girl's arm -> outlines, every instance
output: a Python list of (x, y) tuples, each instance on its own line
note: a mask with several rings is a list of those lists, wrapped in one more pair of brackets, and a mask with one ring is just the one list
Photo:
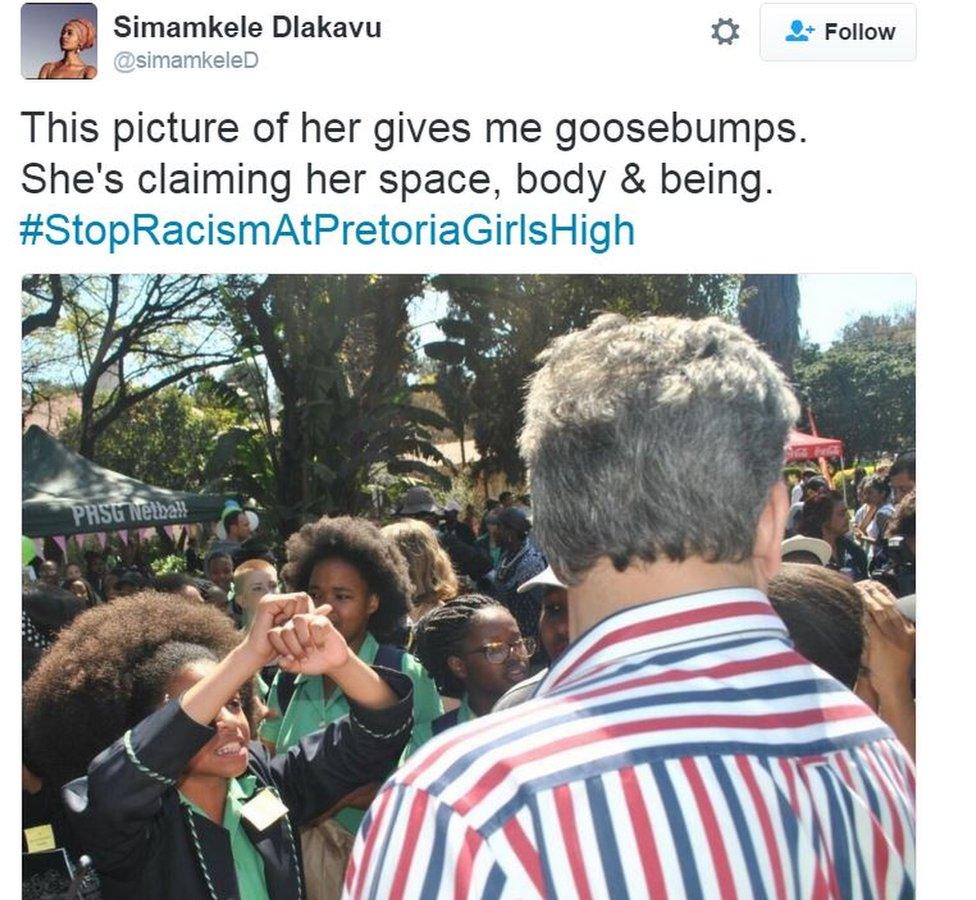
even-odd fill
[(158, 840), (159, 817), (168, 793), (172, 792), (187, 763), (213, 737), (214, 729), (198, 723), (184, 713), (178, 701), (172, 700), (140, 722), (91, 762), (87, 776), (71, 782), (62, 789), (62, 797), (73, 831), (77, 834), (99, 870), (122, 882), (136, 881), (153, 844)]
[(271, 630), (268, 635), (269, 642), (278, 656), (281, 669), (293, 674), (324, 675), (332, 679), (349, 701), (367, 709), (380, 710), (394, 705), (399, 698), (374, 669), (359, 659), (327, 617), (332, 607), (325, 605), (308, 614), (294, 614), (285, 625)]
[(311, 675), (325, 675), (333, 680), (349, 702), (351, 714), (305, 737), (295, 746), (270, 761), (270, 769), (285, 803), (297, 824), (304, 825), (317, 819), (340, 803), (348, 804), (350, 793), (382, 779), (396, 763), (408, 738), (412, 721), (412, 682), (404, 674), (385, 671), (383, 676), (360, 660), (351, 650), (327, 617), (329, 607), (323, 607), (308, 615), (297, 615), (285, 626), (272, 631), (269, 638), (279, 655), (282, 670)]
[(99, 870), (123, 881), (137, 879), (144, 860), (155, 840), (159, 816), (167, 795), (175, 786), (190, 760), (215, 734), (210, 725), (224, 704), (275, 652), (268, 640), (268, 632), (299, 610), (309, 610), (311, 603), (306, 594), (295, 594), (265, 598), (248, 637), (209, 673), (179, 699), (173, 699), (148, 716), (93, 760), (86, 776), (65, 786), (63, 795), (69, 818)]
[(892, 730), (914, 761), (915, 755), (915, 704), (912, 688), (912, 678), (915, 656), (915, 626), (897, 610), (894, 595), (882, 584), (867, 580), (855, 584), (865, 601), (866, 665), (870, 681), (878, 696), (878, 715)]

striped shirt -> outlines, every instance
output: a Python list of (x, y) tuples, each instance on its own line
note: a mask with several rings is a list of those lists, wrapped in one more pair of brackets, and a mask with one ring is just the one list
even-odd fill
[(383, 786), (360, 828), (345, 881), (345, 897), (618, 898), (906, 898), (914, 896), (914, 769), (909, 757), (887, 727), (855, 695), (793, 651), (786, 629), (760, 591), (729, 589), (656, 601), (613, 614), (580, 637), (552, 667), (533, 699), (517, 707), (461, 725), (428, 743)]

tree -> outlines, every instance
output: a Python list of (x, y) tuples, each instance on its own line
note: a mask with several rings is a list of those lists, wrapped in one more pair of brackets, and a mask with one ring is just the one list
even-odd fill
[[(82, 401), (78, 427), (78, 451), (87, 458), (94, 458), (98, 441), (110, 427), (156, 393), (172, 385), (186, 384), (203, 372), (235, 360), (234, 348), (220, 334), (226, 319), (217, 298), (226, 285), (217, 278), (195, 275), (169, 275), (133, 276), (110, 275), (106, 276), (68, 276), (24, 279), (24, 293), (35, 302), (48, 301), (51, 307), (58, 304), (61, 311), (53, 339), (64, 361), (66, 345), (74, 350), (63, 379), (73, 386)], [(25, 358), (30, 358), (40, 335), (34, 326), (26, 337)], [(21, 328), (28, 329), (29, 314)]]
[(742, 327), (757, 340), (788, 376), (792, 375), (794, 357), (799, 345), (799, 305), (800, 297), (797, 275), (768, 275), (746, 275), (743, 280), (739, 300), (739, 316)]
[(28, 275), (23, 279), (22, 290), (23, 297), (22, 338), (26, 337), (41, 328), (52, 328), (58, 321), (65, 299), (62, 277), (56, 273), (51, 275)]
[(916, 317), (914, 309), (910, 308), (891, 314), (865, 314), (844, 326), (841, 333), (841, 340), (846, 343), (856, 343), (875, 340), (902, 343), (915, 344)]
[(74, 393), (59, 378), (59, 373), (70, 368), (75, 357), (73, 347), (66, 344), (56, 327), (64, 302), (64, 290), (61, 275), (28, 275), (22, 281), (22, 346), (21, 359), (22, 381), (22, 425), (26, 426), (27, 417), (37, 409), (65, 397), (69, 397)]
[(820, 433), (843, 438), (848, 456), (866, 456), (906, 449), (915, 445), (915, 358), (914, 311), (903, 316), (863, 317), (845, 328), (841, 340), (825, 351), (809, 344), (798, 356), (795, 371), (796, 390), (806, 405), (812, 405)]
[[(124, 419), (113, 422), (105, 431), (97, 446), (94, 462), (107, 468), (158, 486), (176, 490), (199, 491), (205, 487), (205, 468), (214, 448), (219, 434), (232, 424), (233, 416), (174, 387), (169, 387), (159, 391), (136, 406)], [(70, 414), (58, 438), (69, 446), (77, 448), (80, 434), (80, 416)]]
[(535, 358), (553, 337), (588, 325), (598, 312), (611, 311), (627, 315), (646, 314), (700, 316), (729, 313), (738, 281), (728, 276), (539, 275), (535, 276), (436, 276), (431, 285), (449, 295), (448, 314), (439, 324), (447, 339), (462, 346), (463, 366), (471, 378), (470, 403), (473, 433), (480, 457), (477, 470), (486, 474), (503, 473), (512, 484), (520, 483), (526, 474), (515, 443), (522, 424), (523, 385), (536, 366)]
[(260, 388), (249, 396), (237, 386), (237, 400), (250, 416), (251, 428), (225, 443), (235, 444), (234, 457), (247, 459), (252, 472), (263, 472), (263, 478), (249, 478), (252, 488), (263, 491), (284, 536), (292, 532), (307, 518), (325, 513), (356, 513), (370, 502), (365, 490), (379, 469), (395, 474), (417, 474), (436, 481), (444, 478), (429, 462), (448, 463), (431, 442), (429, 429), (445, 425), (442, 416), (414, 405), (406, 374), (414, 358), (409, 339), (409, 302), (425, 288), (423, 276), (270, 276), (227, 300), (226, 308), (236, 330), (243, 358), (254, 360), (253, 384)]
[(423, 393), (427, 390), (433, 392), (438, 407), (448, 424), (453, 435), (459, 443), (461, 468), (466, 468), (466, 447), (468, 422), (473, 412), (472, 399), (473, 378), (463, 364), (463, 350), (457, 343), (447, 341), (430, 343), (423, 348), (434, 365), (432, 373), (417, 384), (418, 403), (424, 406)]

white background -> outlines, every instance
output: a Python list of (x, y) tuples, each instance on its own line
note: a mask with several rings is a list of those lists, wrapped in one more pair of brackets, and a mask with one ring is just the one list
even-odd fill
[[(19, 74), (19, 7), (8, 3), (3, 39), (4, 194), (0, 212), (6, 342), (2, 420), (6, 422), (3, 545), (9, 547), (9, 595), (3, 629), (7, 685), (16, 685), (19, 430), (16, 319), (21, 275), (33, 271), (492, 272), (848, 272), (915, 273), (918, 291), (918, 441), (922, 503), (919, 664), (919, 881), (922, 896), (958, 896), (957, 874), (968, 870), (976, 789), (971, 767), (974, 592), (968, 566), (972, 487), (968, 479), (972, 422), (973, 149), (971, 44), (976, 28), (969, 4), (919, 2), (916, 62), (780, 64), (759, 59), (759, 3), (589, 4), (497, 1), (491, 4), (425, 3), (234, 4), (173, 2), (100, 5), (99, 75), (93, 82), (26, 82)], [(501, 180), (516, 159), (555, 164), (645, 162), (651, 176), (662, 159), (689, 167), (714, 161), (745, 168), (759, 163), (774, 193), (751, 205), (729, 196), (610, 198), (598, 207), (622, 212), (638, 223), (638, 245), (597, 256), (581, 250), (457, 248), (233, 248), (131, 249), (112, 258), (97, 248), (21, 248), (15, 234), (22, 213), (62, 210), (104, 214), (150, 208), (162, 214), (211, 209), (250, 217), (281, 212), (280, 205), (254, 198), (144, 199), (135, 195), (29, 199), (19, 190), (21, 166), (30, 159), (82, 166), (101, 161), (131, 170), (162, 160), (228, 165), (245, 158), (272, 164), (313, 160), (321, 167), (486, 167)], [(670, 115), (794, 117), (807, 142), (762, 150), (645, 145), (558, 153), (540, 144), (507, 152), (471, 144), (401, 150), (382, 156), (353, 147), (148, 147), (115, 156), (107, 142), (71, 148), (27, 145), (21, 108), (107, 117), (138, 112), (233, 116), (243, 121), (303, 108), (321, 117), (409, 114), (432, 117), (532, 116), (547, 121), (566, 115), (651, 118)], [(246, 40), (201, 43), (118, 39), (110, 34), (112, 17), (123, 12), (154, 18), (251, 15), (269, 23), (272, 13), (322, 13), (333, 19), (383, 17), (382, 41)], [(116, 74), (111, 57), (120, 51), (258, 50), (261, 67), (250, 71)], [(0, 843), (11, 888), (18, 871), (15, 765), (19, 761), (18, 702), (12, 700), (3, 769), (4, 815)], [(347, 198), (293, 199), (290, 209), (338, 209), (348, 214), (406, 213), (410, 216), (496, 206), (490, 203), (420, 201), (401, 211), (390, 199)], [(579, 200), (516, 199), (510, 187), (503, 196), (506, 212), (588, 211)], [(711, 23), (722, 15), (739, 22), (741, 39), (729, 48), (710, 40)]]

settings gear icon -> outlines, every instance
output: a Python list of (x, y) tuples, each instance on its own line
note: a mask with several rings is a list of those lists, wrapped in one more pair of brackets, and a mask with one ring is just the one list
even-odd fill
[(720, 18), (717, 22), (712, 25), (712, 38), (720, 44), (726, 44), (731, 45), (735, 40), (739, 38), (739, 27), (731, 18), (725, 19)]

